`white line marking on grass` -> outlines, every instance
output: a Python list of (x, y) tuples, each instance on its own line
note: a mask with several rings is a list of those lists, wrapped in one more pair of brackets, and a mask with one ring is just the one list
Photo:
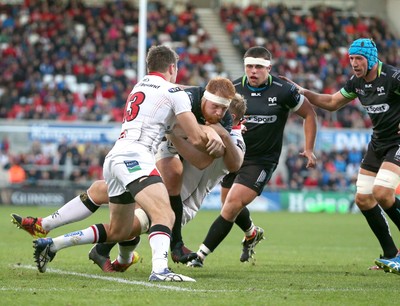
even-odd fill
[[(59, 270), (60, 269), (47, 268), (46, 272), (59, 274), (66, 275), (70, 275), (88, 278), (108, 281), (126, 284), (143, 286), (168, 290), (178, 291), (201, 292), (231, 292), (234, 290), (198, 290), (191, 288), (184, 288), (172, 286), (157, 284), (153, 282), (148, 282), (129, 280), (123, 278), (115, 277), (102, 276), (93, 274), (81, 273), (76, 272)], [(14, 267), (28, 269), (32, 270), (36, 270), (37, 268), (33, 266), (27, 265), (14, 265)]]
[[(184, 288), (158, 284), (153, 282), (148, 282), (129, 280), (123, 278), (106, 276), (68, 271), (58, 270), (60, 269), (47, 268), (46, 273), (52, 273), (64, 275), (69, 275), (87, 278), (107, 281), (131, 285), (135, 285), (153, 288), (176, 291), (203, 292), (218, 292), (225, 293), (242, 291), (240, 292), (249, 292), (249, 288), (244, 288), (233, 290), (225, 290), (223, 289), (217, 290)], [(305, 292), (351, 292), (380, 291), (381, 289), (377, 288), (365, 290), (364, 288), (293, 288), (287, 289), (289, 288), (270, 288), (256, 289), (252, 288), (251, 291), (271, 293), (277, 292), (282, 293)], [(0, 291), (39, 291), (43, 290), (68, 291), (70, 289), (50, 288), (43, 289), (39, 288), (18, 288), (16, 287), (10, 288), (4, 287), (0, 287)], [(14, 267), (32, 270), (37, 270), (37, 266), (25, 265), (16, 265), (15, 263)], [(133, 290), (138, 291), (138, 287)], [(102, 289), (102, 291), (107, 291), (107, 289)], [(72, 290), (76, 291), (76, 288)], [(115, 291), (114, 289), (109, 291)]]

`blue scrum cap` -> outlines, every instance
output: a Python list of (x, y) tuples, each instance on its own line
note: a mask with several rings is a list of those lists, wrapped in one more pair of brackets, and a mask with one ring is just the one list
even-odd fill
[(370, 70), (378, 61), (378, 54), (376, 46), (372, 39), (365, 38), (362, 38), (355, 40), (351, 45), (348, 52), (350, 56), (355, 54), (364, 56), (367, 60), (368, 64), (368, 70)]

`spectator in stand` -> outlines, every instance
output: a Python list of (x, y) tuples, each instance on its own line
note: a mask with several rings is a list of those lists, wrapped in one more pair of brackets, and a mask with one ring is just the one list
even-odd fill
[(21, 162), (18, 158), (14, 158), (11, 160), (11, 164), (9, 170), (8, 168), (9, 178), (9, 183), (12, 184), (21, 184), (25, 182), (27, 177), (26, 172), (22, 166), (21, 167)]

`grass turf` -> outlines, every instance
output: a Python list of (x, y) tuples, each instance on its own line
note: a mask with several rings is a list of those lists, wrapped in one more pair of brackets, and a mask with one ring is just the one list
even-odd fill
[[(206, 259), (204, 269), (195, 269), (170, 261), (171, 270), (196, 278), (197, 283), (151, 283), (147, 281), (151, 268), (151, 254), (146, 235), (142, 235), (142, 242), (137, 251), (141, 254), (141, 261), (124, 273), (106, 274), (90, 262), (87, 255), (91, 246), (79, 246), (61, 250), (49, 265), (46, 273), (38, 273), (33, 258), (32, 238), (25, 232), (16, 228), (10, 221), (9, 215), (13, 212), (26, 216), (45, 216), (53, 212), (55, 208), (0, 206), (1, 217), (0, 240), (1, 252), (0, 297), (3, 305), (213, 305), (391, 305), (400, 299), (400, 294), (397, 288), (400, 281), (400, 276), (380, 271), (367, 270), (382, 250), (361, 214), (339, 214), (253, 213), (252, 217), (256, 224), (264, 228), (267, 238), (256, 247), (255, 261), (248, 263), (239, 263), (242, 233), (236, 226), (216, 250)], [(218, 211), (201, 211), (197, 217), (185, 227), (183, 232), (186, 245), (195, 251), (204, 238), (210, 225), (218, 214)], [(108, 220), (108, 208), (102, 208), (94, 215), (83, 221), (53, 230), (48, 236), (53, 237)], [(399, 234), (396, 228), (390, 223), (395, 240), (399, 242)], [(116, 256), (116, 248), (111, 255)]]

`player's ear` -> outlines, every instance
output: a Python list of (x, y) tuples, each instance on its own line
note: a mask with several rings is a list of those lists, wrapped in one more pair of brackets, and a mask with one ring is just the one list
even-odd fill
[(174, 64), (170, 64), (168, 68), (168, 73), (172, 75), (174, 74), (175, 69), (177, 69), (176, 65)]
[(234, 124), (235, 125), (239, 124), (239, 121), (236, 122), (237, 115), (233, 113), (231, 113), (232, 121)]

